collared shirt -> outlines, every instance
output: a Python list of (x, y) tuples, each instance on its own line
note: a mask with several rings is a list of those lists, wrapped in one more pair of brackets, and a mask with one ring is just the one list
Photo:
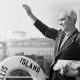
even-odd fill
[(65, 32), (66, 34), (61, 44), (60, 49), (62, 46), (69, 37), (69, 36), (73, 35), (71, 34), (75, 31), (75, 27), (71, 32)]

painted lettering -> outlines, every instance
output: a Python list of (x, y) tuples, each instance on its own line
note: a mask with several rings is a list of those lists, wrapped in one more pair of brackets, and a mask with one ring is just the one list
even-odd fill
[(36, 72), (39, 72), (40, 71), (40, 67), (37, 67)]
[(22, 64), (25, 65), (26, 61), (24, 58)]
[(3, 65), (1, 70), (6, 73), (6, 72), (8, 69), (8, 68), (4, 66)]
[(24, 65), (29, 68), (37, 72), (38, 74), (40, 70), (40, 69), (41, 68), (36, 65), (30, 62), (23, 58), (21, 58), (20, 62), (23, 66)]
[(8, 68), (4, 66), (2, 66), (0, 73), (0, 80), (3, 80), (7, 72)]
[(27, 60), (25, 66), (28, 67), (28, 62)]
[(33, 70), (36, 70), (37, 66), (35, 64), (33, 67)]
[(29, 67), (30, 68), (32, 69), (33, 64), (31, 63)]

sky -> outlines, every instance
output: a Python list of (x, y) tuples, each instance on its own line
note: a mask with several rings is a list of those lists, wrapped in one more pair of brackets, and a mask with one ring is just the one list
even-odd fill
[(60, 27), (58, 25), (58, 18), (61, 11), (66, 8), (72, 8), (76, 10), (78, 16), (78, 20), (76, 25), (79, 30), (79, 12), (80, 4), (80, 0), (0, 0), (0, 38), (3, 39), (10, 39), (15, 38), (15, 36), (14, 32), (19, 32), (26, 33), (26, 36), (24, 37), (29, 38), (44, 38), (44, 36), (38, 31), (40, 30), (37, 30), (33, 24), (34, 24), (34, 23), (27, 14), (25, 10), (22, 6), (24, 4), (26, 4), (30, 6), (32, 11), (34, 15), (44, 23), (50, 27), (57, 28), (55, 29), (60, 29)]

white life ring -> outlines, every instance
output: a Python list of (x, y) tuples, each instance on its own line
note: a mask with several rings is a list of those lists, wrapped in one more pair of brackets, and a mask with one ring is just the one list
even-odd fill
[(1, 62), (0, 63), (0, 80), (3, 79), (1, 80), (5, 80), (7, 76), (8, 76), (10, 72), (16, 69), (22, 69), (26, 71), (30, 74), (33, 79), (34, 80), (45, 80), (46, 78), (46, 77), (39, 65), (31, 59), (27, 57), (21, 56), (12, 56), (6, 59)]

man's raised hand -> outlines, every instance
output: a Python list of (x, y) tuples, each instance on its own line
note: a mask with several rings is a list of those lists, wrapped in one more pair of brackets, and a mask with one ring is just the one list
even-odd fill
[(32, 14), (32, 13), (31, 9), (28, 5), (24, 4), (23, 5), (23, 6), (30, 17)]
[(25, 9), (27, 13), (31, 18), (35, 23), (37, 19), (35, 16), (32, 12), (30, 7), (28, 5), (24, 4), (23, 5), (23, 6)]

